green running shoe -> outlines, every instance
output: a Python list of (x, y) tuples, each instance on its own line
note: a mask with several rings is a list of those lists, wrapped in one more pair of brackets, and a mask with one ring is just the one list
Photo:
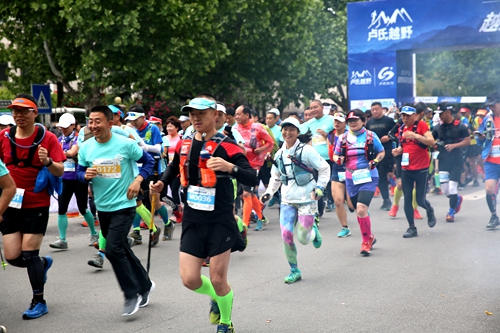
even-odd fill
[(320, 248), (322, 244), (322, 238), (320, 233), (316, 224), (313, 224), (313, 229), (315, 232), (315, 237), (312, 242), (314, 247), (316, 248)]
[(288, 284), (291, 284), (300, 280), (301, 280), (301, 273), (299, 269), (297, 268), (293, 268), (292, 267), (291, 272), (286, 278), (285, 276), (284, 282)]

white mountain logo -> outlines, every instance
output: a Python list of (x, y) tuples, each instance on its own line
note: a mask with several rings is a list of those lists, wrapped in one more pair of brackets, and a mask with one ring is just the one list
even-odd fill
[(361, 78), (370, 77), (372, 76), (370, 72), (371, 71), (365, 70), (360, 73), (357, 71), (352, 71), (351, 79), (357, 79)]
[(386, 27), (392, 25), (396, 23), (399, 17), (405, 22), (409, 21), (409, 22), (413, 23), (413, 20), (405, 9), (406, 8), (400, 8), (402, 9), (397, 9), (393, 12), (391, 16), (386, 16), (385, 12), (381, 11), (378, 15), (376, 10), (372, 12), (371, 17), (372, 21), (368, 28), (368, 29), (373, 28), (378, 29), (383, 23)]

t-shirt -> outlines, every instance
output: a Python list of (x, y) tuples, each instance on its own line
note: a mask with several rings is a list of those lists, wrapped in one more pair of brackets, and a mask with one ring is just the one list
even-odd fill
[(7, 168), (4, 163), (0, 160), (0, 177), (4, 176), (8, 174), (9, 174), (9, 172)]
[(271, 128), (272, 127), (268, 127), (271, 131), (274, 137), (274, 138), (278, 144), (278, 146), (280, 142), (283, 142), (282, 134), (281, 129), (281, 127), (277, 125), (276, 125)]
[[(418, 145), (417, 140), (412, 140), (400, 138), (400, 142), (403, 149), (403, 153), (409, 154), (409, 165), (402, 165), (403, 170), (420, 170), (427, 169), (430, 164), (430, 157), (427, 149), (422, 147)], [(416, 133), (422, 136), (429, 131), (427, 123), (423, 121), (418, 121)], [(413, 125), (410, 129), (405, 126), (402, 133), (409, 131), (413, 131)]]
[(96, 178), (92, 179), (94, 194), (94, 200), (98, 211), (111, 212), (136, 206), (136, 199), (127, 199), (127, 191), (135, 177), (134, 166), (138, 160), (143, 156), (143, 150), (134, 141), (119, 135), (112, 134), (111, 139), (105, 143), (100, 143), (94, 138), (87, 140), (84, 145), (80, 148), (78, 162), (82, 167), (97, 167), (99, 174)]
[[(352, 171), (356, 170), (369, 168), (369, 162), (366, 157), (366, 130), (362, 129), (355, 134), (350, 131), (343, 134), (339, 137), (335, 146), (334, 154), (341, 156), (341, 149), (343, 138), (346, 135), (347, 153), (347, 157), (345, 165), (346, 167), (346, 178), (352, 179)], [(378, 153), (385, 151), (377, 135), (374, 132), (372, 136), (374, 150)], [(376, 167), (370, 171), (371, 177), (378, 177), (378, 171)]]
[[(11, 129), (7, 128), (0, 132), (0, 158), (6, 165), (15, 183), (17, 188), (25, 190), (21, 208), (37, 208), (50, 206), (50, 194), (46, 190), (36, 193), (33, 192), (38, 173), (38, 169), (27, 167), (21, 167), (8, 163), (12, 163), (10, 138), (5, 135)], [(65, 155), (55, 135), (49, 131), (45, 131), (45, 135), (40, 145), (48, 150), (48, 156), (55, 162), (62, 162), (66, 160)], [(39, 127), (37, 126), (34, 132), (30, 137), (22, 139), (16, 138), (15, 140), (18, 145), (16, 150), (16, 154), (19, 159), (27, 159), (30, 148), (20, 148), (19, 146), (31, 146), (34, 142)], [(37, 148), (32, 161), (32, 165), (42, 168), (43, 166), (42, 162), (40, 161)]]
[[(376, 119), (372, 117), (366, 124), (366, 128), (376, 133), (379, 138), (388, 135), (389, 132), (393, 127), (395, 123), (393, 118), (385, 116), (380, 117), (382, 118)], [(384, 148), (386, 156), (389, 153), (388, 157), (392, 155), (392, 141), (390, 140), (382, 144)]]
[(177, 146), (177, 145), (181, 139), (181, 136), (179, 135), (174, 136), (176, 137), (171, 137), (169, 134), (167, 137), (170, 143), (170, 145), (168, 149), (168, 160), (167, 164), (173, 161), (174, 156), (175, 154), (175, 150)]
[[(77, 178), (76, 168), (77, 160), (76, 158), (67, 158), (64, 164), (64, 173), (62, 178), (68, 180), (76, 180)], [(64, 152), (71, 150), (72, 146), (77, 144), (78, 137), (75, 135), (71, 138), (72, 136), (65, 138), (62, 134), (58, 139)]]
[(492, 144), (490, 152), (486, 160), (486, 162), (492, 162), (490, 163), (500, 164), (500, 118), (498, 117), (493, 117), (494, 121), (495, 131), (495, 135)]
[[(439, 149), (439, 153), (438, 157), (440, 165), (440, 169), (445, 162), (448, 167), (455, 164), (462, 165), (462, 148), (454, 149), (450, 152), (445, 149), (445, 145), (450, 144), (459, 143), (465, 138), (469, 137), (469, 132), (467, 127), (463, 123), (458, 122), (458, 126), (455, 125), (456, 119), (450, 124), (443, 123), (439, 126), (435, 127), (432, 133), (434, 138), (439, 140), (440, 144), (438, 145)], [(440, 137), (440, 133), (444, 133), (444, 137)]]
[[(153, 146), (162, 143), (162, 139), (160, 131), (157, 126), (151, 123), (148, 123), (143, 130), (136, 129), (139, 135), (144, 141), (147, 145), (151, 145)], [(150, 153), (151, 156), (156, 157), (154, 156), (159, 156), (159, 154), (154, 153)]]
[[(125, 137), (129, 137), (129, 133), (121, 128), (121, 127), (112, 125), (111, 132), (114, 133), (118, 134)], [(85, 127), (82, 127), (79, 132), (78, 134), (78, 138), (77, 143), (80, 148), (85, 141), (84, 142), (85, 131)]]
[(304, 134), (310, 131), (312, 135), (311, 141), (312, 145), (316, 150), (325, 160), (329, 159), (327, 144), (327, 138), (316, 131), (319, 129), (323, 130), (327, 134), (334, 130), (334, 121), (333, 116), (327, 115), (323, 115), (320, 119), (313, 118), (309, 120), (305, 123), (301, 125), (301, 134)]

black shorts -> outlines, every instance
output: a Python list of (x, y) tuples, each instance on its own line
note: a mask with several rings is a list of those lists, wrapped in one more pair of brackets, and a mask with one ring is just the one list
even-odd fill
[(20, 231), (23, 234), (45, 234), (47, 228), (49, 217), (49, 207), (15, 209), (8, 207), (3, 216), (3, 220), (0, 224), (0, 229), (3, 235), (12, 234)]
[(482, 151), (480, 146), (476, 144), (475, 144), (467, 147), (466, 152), (466, 158), (472, 157), (476, 157), (481, 155)]
[(460, 180), (461, 173), (463, 172), (463, 165), (459, 163), (455, 164), (450, 164), (442, 166), (442, 164), (440, 160), (439, 167), (439, 171), (445, 171), (449, 172), (449, 180), (452, 181), (459, 182)]
[(180, 251), (194, 256), (200, 258), (214, 257), (225, 252), (230, 249), (234, 251), (242, 251), (245, 247), (235, 219), (227, 221), (211, 223), (198, 223), (183, 221), (182, 226), (182, 233), (181, 238)]

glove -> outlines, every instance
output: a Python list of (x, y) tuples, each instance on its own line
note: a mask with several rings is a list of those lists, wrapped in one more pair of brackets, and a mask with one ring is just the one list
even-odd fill
[(265, 204), (265, 202), (269, 201), (269, 200), (271, 196), (269, 193), (264, 193), (266, 194), (263, 194), (260, 198), (261, 203), (264, 204)]
[(319, 200), (324, 194), (322, 189), (318, 187), (316, 187), (311, 193), (311, 195), (312, 199), (317, 200)]

